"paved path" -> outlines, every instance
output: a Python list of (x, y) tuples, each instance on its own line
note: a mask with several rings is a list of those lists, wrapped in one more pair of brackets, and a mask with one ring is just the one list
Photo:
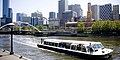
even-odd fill
[(16, 54), (10, 55), (10, 52), (2, 50), (1, 48), (0, 51), (0, 60), (32, 60), (24, 57), (20, 58), (21, 56)]

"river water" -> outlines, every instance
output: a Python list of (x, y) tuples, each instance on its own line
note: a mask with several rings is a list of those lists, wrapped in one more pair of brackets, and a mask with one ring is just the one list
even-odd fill
[[(59, 39), (72, 40), (87, 41), (97, 41), (102, 42), (105, 47), (107, 48), (111, 48), (115, 51), (112, 53), (112, 57), (108, 60), (120, 60), (120, 37), (68, 37), (60, 36), (62, 37), (57, 36), (43, 37), (38, 37), (27, 35), (16, 35), (12, 36), (14, 37), (14, 52), (17, 54), (24, 56), (33, 60), (86, 60), (84, 59), (78, 58), (73, 56), (67, 55), (63, 53), (59, 53), (52, 51), (40, 48), (37, 47), (37, 43), (39, 43), (41, 38)], [(0, 35), (0, 48), (8, 50), (10, 50), (10, 35)]]

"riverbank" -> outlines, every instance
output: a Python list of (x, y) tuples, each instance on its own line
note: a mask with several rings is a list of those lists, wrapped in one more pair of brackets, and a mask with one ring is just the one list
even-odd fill
[[(25, 33), (27, 32), (21, 33), (19, 33), (13, 32), (14, 35), (32, 35), (40, 37), (41, 35), (41, 37), (44, 36), (66, 36), (70, 37), (68, 36), (73, 37), (112, 37), (110, 36), (115, 37), (120, 37), (120, 34), (99, 34), (85, 33), (76, 33), (65, 31), (67, 32), (49, 32), (46, 31), (42, 32), (35, 32), (34, 34), (30, 33)], [(0, 34), (11, 34), (11, 32), (0, 32)]]
[(32, 60), (22, 56), (20, 56), (16, 54), (10, 55), (10, 52), (6, 51), (7, 50), (0, 49), (0, 60)]

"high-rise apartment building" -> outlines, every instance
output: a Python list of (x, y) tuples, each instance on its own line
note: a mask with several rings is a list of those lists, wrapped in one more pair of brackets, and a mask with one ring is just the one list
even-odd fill
[(43, 17), (42, 12), (37, 11), (37, 12), (32, 13), (31, 16), (31, 23), (33, 26), (42, 25), (43, 25)]
[(113, 20), (119, 20), (119, 5), (113, 5), (113, 11), (112, 16), (113, 14), (112, 18), (113, 16)]
[(3, 12), (2, 16), (3, 15), (1, 19), (1, 25), (4, 25), (12, 22), (12, 8), (9, 8), (9, 0), (2, 0), (3, 4), (2, 2), (3, 6), (2, 8), (3, 8), (2, 14)]
[(92, 5), (91, 9), (92, 11), (92, 18), (95, 20), (100, 20), (99, 17), (100, 19), (99, 12), (99, 6), (97, 5)]
[(54, 12), (49, 12), (49, 19), (55, 19), (56, 17), (56, 13)]
[(1, 16), (2, 12), (1, 14), (2, 11), (1, 8), (2, 10), (2, 0), (0, 0), (0, 18)]
[(3, 17), (8, 17), (9, 13), (9, 0), (3, 0)]
[(16, 21), (21, 21), (25, 18), (23, 17), (27, 17), (27, 14), (23, 13), (17, 13), (16, 16)]
[(77, 17), (83, 16), (83, 11), (80, 5), (78, 4), (74, 4), (76, 5), (69, 5), (68, 8), (70, 10), (77, 12)]
[(8, 13), (8, 17), (12, 19), (13, 17), (13, 13), (12, 8), (7, 9), (9, 10)]
[(74, 17), (77, 17), (77, 13), (75, 11), (69, 10), (68, 11), (64, 11), (62, 15), (64, 21), (65, 19), (66, 21), (67, 22), (74, 22)]
[(99, 7), (100, 11), (100, 19), (103, 20), (111, 20), (112, 18), (112, 4), (104, 4), (106, 5), (102, 5)]
[(59, 0), (58, 5), (58, 16), (60, 17), (58, 17), (60, 20), (60, 24), (61, 28), (65, 28), (64, 27), (65, 20), (64, 22), (62, 14), (63, 12), (68, 10), (68, 0)]
[(37, 17), (42, 18), (43, 17), (42, 12), (37, 11), (37, 12), (32, 13), (31, 16), (32, 17)]
[(119, 21), (120, 19), (120, 13), (119, 15)]
[(60, 0), (58, 6), (59, 18), (60, 19), (62, 19), (62, 13), (67, 10), (68, 10), (68, 0)]
[(76, 12), (71, 10), (66, 10), (68, 11), (64, 11), (62, 15), (63, 18), (60, 23), (62, 25), (60, 26), (65, 26), (65, 23), (68, 22), (74, 22), (74, 17), (77, 17), (77, 13)]

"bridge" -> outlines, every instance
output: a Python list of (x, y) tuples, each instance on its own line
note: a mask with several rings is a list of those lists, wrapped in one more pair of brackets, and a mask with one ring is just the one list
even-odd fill
[[(9, 34), (11, 30), (10, 30), (10, 27), (12, 24), (13, 28), (19, 27), (19, 31), (12, 30), (14, 31), (14, 33), (25, 33), (28, 32), (31, 33), (31, 32), (38, 32), (38, 33), (42, 33), (42, 31), (41, 31), (37, 28), (36, 27), (26, 22), (21, 22), (21, 21), (18, 21), (18, 22), (9, 23), (0, 27), (0, 30), (4, 29), (3, 31), (0, 31), (0, 33), (5, 33), (5, 34), (8, 33)], [(27, 25), (28, 27), (30, 27), (31, 29), (33, 28), (34, 30), (23, 30), (21, 29), (21, 26), (23, 24)], [(5, 29), (4, 28), (5, 28)], [(6, 31), (7, 30), (7, 31)]]

